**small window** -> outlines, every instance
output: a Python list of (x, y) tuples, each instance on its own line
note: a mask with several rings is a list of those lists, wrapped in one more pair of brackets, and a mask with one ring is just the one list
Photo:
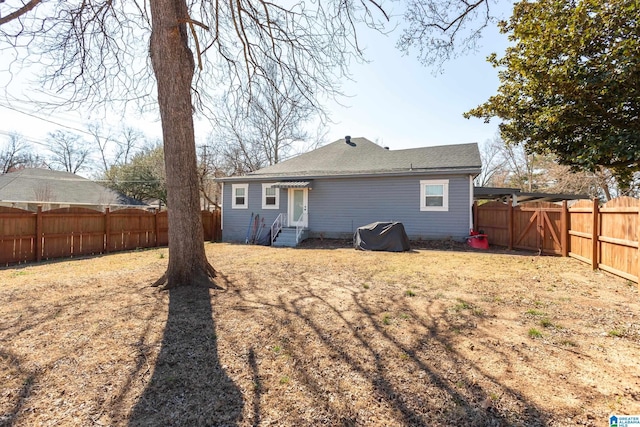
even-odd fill
[(249, 184), (232, 184), (232, 209), (248, 209), (248, 190)]
[(274, 184), (262, 184), (262, 209), (279, 209), (279, 201), (280, 189), (272, 187), (270, 186)]
[(421, 194), (420, 199), (420, 211), (448, 211), (448, 180), (422, 180), (420, 183)]
[(427, 184), (425, 187), (425, 205), (428, 207), (440, 207), (444, 206), (444, 191), (442, 185), (434, 185)]

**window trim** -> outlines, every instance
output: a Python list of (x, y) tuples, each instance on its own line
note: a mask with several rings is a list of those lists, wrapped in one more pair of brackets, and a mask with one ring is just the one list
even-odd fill
[[(420, 211), (428, 211), (445, 212), (449, 210), (449, 179), (441, 179), (439, 180), (420, 180)], [(426, 186), (435, 186), (438, 185), (442, 186), (443, 192), (443, 206), (427, 206), (426, 201), (426, 193), (425, 195)]]
[[(231, 193), (232, 209), (248, 209), (248, 197), (249, 183), (245, 184), (232, 184), (232, 188)], [(244, 189), (244, 195), (245, 201), (244, 199), (245, 204), (236, 204), (236, 189)]]
[[(263, 183), (262, 186), (262, 209), (279, 209), (280, 199), (280, 190), (281, 189), (272, 187), (273, 183)], [(266, 190), (269, 188), (274, 188), (275, 192), (275, 204), (273, 205), (268, 205), (266, 202), (267, 197)]]

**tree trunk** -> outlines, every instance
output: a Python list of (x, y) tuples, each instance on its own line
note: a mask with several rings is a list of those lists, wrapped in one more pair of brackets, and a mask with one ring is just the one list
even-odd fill
[(167, 273), (155, 284), (170, 288), (185, 286), (212, 286), (211, 278), (215, 273), (206, 258), (204, 247), (203, 228), (200, 210), (191, 89), (191, 85), (194, 72), (194, 57), (188, 45), (188, 35), (186, 25), (188, 18), (188, 8), (185, 0), (154, 0), (149, 3), (152, 19), (152, 31), (150, 43), (151, 61), (157, 82), (159, 110), (162, 124), (167, 188), (169, 259)]

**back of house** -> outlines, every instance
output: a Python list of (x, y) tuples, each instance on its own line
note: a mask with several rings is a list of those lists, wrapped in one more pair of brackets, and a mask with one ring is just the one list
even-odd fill
[(223, 240), (229, 242), (244, 242), (253, 231), (251, 223), (257, 215), (270, 231), (272, 224), (298, 230), (297, 242), (301, 237), (351, 238), (358, 227), (378, 221), (402, 222), (410, 239), (464, 239), (472, 226), (473, 180), (482, 169), (478, 147), (476, 143), (397, 150), (390, 150), (366, 139), (346, 137), (327, 145), (285, 161), (245, 175), (223, 178), (222, 216)]

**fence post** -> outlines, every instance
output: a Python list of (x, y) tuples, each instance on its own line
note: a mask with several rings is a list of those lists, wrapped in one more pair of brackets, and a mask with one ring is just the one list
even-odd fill
[(599, 247), (599, 222), (599, 202), (598, 198), (593, 198), (592, 219), (592, 252), (591, 256), (592, 260), (592, 269), (595, 270), (598, 268), (599, 262), (598, 255), (599, 257), (598, 245)]
[(111, 230), (110, 209), (111, 208), (107, 207), (105, 209), (105, 240), (104, 238), (105, 246), (104, 250), (105, 254), (110, 252), (111, 232)]
[(513, 204), (512, 199), (511, 197), (507, 197), (508, 220), (508, 249), (511, 250), (513, 249), (513, 230), (514, 226), (513, 215)]
[(216, 239), (217, 230), (216, 225), (216, 212), (215, 207), (211, 212), (211, 243), (215, 243)]
[(155, 210), (154, 219), (155, 225), (154, 223), (155, 231), (155, 246), (158, 247), (159, 247), (159, 226), (158, 215), (160, 210), (159, 208)]
[(216, 226), (215, 231), (215, 235), (214, 237), (216, 242), (218, 242), (222, 241), (221, 219), (221, 209), (217, 207), (214, 211), (215, 215), (215, 224)]
[(35, 242), (36, 261), (39, 262), (42, 260), (43, 247), (42, 222), (42, 205), (37, 205), (36, 219)]
[[(203, 225), (203, 241), (205, 242), (209, 240), (209, 235), (206, 234), (206, 226), (210, 226), (211, 222), (209, 218), (209, 212), (203, 209), (201, 212), (201, 216)], [(206, 221), (210, 224), (205, 225), (205, 216), (207, 219)]]
[(563, 200), (562, 204), (561, 223), (561, 249), (563, 257), (567, 257), (569, 252), (568, 243), (569, 243), (568, 234), (569, 230), (568, 211), (568, 207), (567, 200)]

